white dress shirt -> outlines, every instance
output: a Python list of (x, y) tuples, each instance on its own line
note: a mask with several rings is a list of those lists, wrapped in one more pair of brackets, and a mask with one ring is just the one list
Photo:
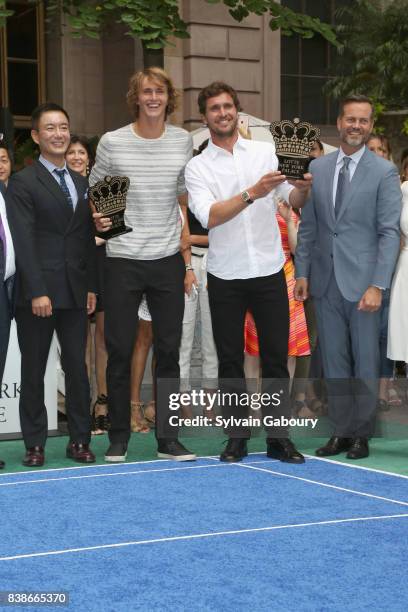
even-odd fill
[(362, 157), (367, 147), (363, 146), (358, 150), (354, 153), (350, 155), (346, 155), (341, 147), (339, 149), (336, 165), (333, 184), (333, 206), (335, 206), (336, 192), (337, 190), (338, 178), (341, 167), (342, 169), (344, 157), (349, 157), (351, 160), (349, 166), (350, 183), (358, 164)]
[[(233, 218), (228, 221), (209, 230), (209, 245), (207, 269), (211, 274), (226, 280), (252, 278), (266, 276), (276, 273), (283, 267), (285, 261), (276, 214), (275, 194), (287, 201), (293, 187), (285, 182), (266, 196), (256, 200)], [(208, 227), (210, 208), (214, 203), (228, 200), (254, 185), (263, 175), (278, 169), (278, 161), (273, 143), (243, 139), (240, 135), (234, 146), (232, 154), (216, 145), (210, 140), (207, 148), (187, 164), (185, 172), (185, 179), (189, 197), (189, 206), (193, 213), (204, 227)]]
[(15, 265), (15, 257), (13, 244), (9, 227), (7, 219), (6, 208), (4, 198), (0, 192), (0, 214), (3, 225), (6, 238), (6, 254), (5, 271), (5, 275), (3, 280), (7, 280), (10, 277), (14, 275), (16, 270)]

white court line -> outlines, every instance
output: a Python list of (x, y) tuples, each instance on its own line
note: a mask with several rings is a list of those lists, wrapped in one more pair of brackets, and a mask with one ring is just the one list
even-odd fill
[[(173, 467), (144, 470), (131, 470), (108, 473), (73, 476), (50, 478), (40, 478), (32, 480), (21, 480), (8, 482), (4, 483), (0, 482), (0, 487), (15, 486), (19, 485), (34, 484), (46, 482), (54, 482), (68, 480), (75, 480), (93, 478), (100, 478), (118, 476), (122, 476), (153, 472), (176, 471), (192, 469), (197, 469), (217, 467), (226, 467), (232, 464), (219, 462), (217, 458), (218, 463), (214, 464), (202, 465), (204, 466), (191, 465), (183, 467), (173, 464)], [(273, 463), (279, 460), (275, 460), (269, 459), (265, 460), (252, 462), (251, 465), (254, 464)], [(152, 462), (136, 462), (126, 465), (138, 465), (142, 463), (154, 463)], [(162, 463), (171, 460), (161, 460)], [(34, 473), (39, 475), (43, 472)], [(9, 476), (14, 475), (11, 472)]]
[(217, 464), (212, 464), (200, 466), (194, 466), (161, 468), (148, 470), (135, 470), (123, 472), (118, 472), (99, 474), (95, 474), (63, 477), (18, 481), (4, 483), (0, 483), (0, 487), (15, 486), (20, 485), (44, 483), (45, 482), (52, 482), (68, 480), (74, 480), (123, 476), (139, 474), (147, 474), (153, 472), (180, 471), (185, 470), (202, 469), (220, 467), (227, 467), (231, 464), (222, 463)]
[(392, 476), (404, 479), (408, 479), (407, 475), (392, 472), (388, 472), (384, 470), (363, 466), (361, 465), (345, 463), (341, 461), (333, 459), (322, 457), (313, 456), (305, 454), (305, 455), (309, 460), (312, 459), (342, 466), (349, 468), (351, 468), (369, 471), (382, 474), (389, 476)]
[[(102, 468), (112, 468), (112, 463), (105, 463), (102, 464), (74, 466), (70, 466), (59, 468), (49, 468), (38, 470), (34, 472), (30, 470), (23, 470), (15, 472), (0, 472), (0, 478), (10, 476), (17, 475), (21, 476), (33, 474), (33, 473), (40, 474), (47, 472), (54, 472), (70, 470), (76, 470)], [(131, 465), (136, 465), (156, 463), (164, 463), (166, 462), (173, 463), (173, 460), (167, 459), (153, 459), (150, 460), (122, 462), (117, 464), (117, 467), (123, 467)], [(210, 459), (219, 461), (219, 456), (201, 456), (197, 457), (197, 460)], [(264, 454), (260, 452), (252, 452), (248, 455)]]
[[(36, 473), (40, 474), (46, 472), (52, 472), (70, 470), (92, 469), (99, 468), (112, 468), (112, 463), (108, 463), (101, 464), (92, 464), (77, 466), (70, 466), (59, 468), (48, 468), (35, 471), (37, 472), (23, 470), (15, 472), (4, 472), (0, 473), (0, 478), (3, 477), (11, 476), (16, 474), (21, 475), (27, 475), (31, 474)], [(118, 463), (118, 467), (123, 467), (123, 466), (144, 464), (169, 462), (173, 460), (165, 459), (154, 459), (150, 460), (141, 461), (125, 462)], [(205, 459), (209, 457), (198, 457), (198, 459)]]
[(279, 476), (297, 480), (341, 491), (371, 498), (401, 505), (408, 506), (408, 502), (397, 500), (351, 489), (317, 481), (294, 475), (258, 467), (252, 467), (252, 464), (237, 463), (233, 463), (234, 466), (250, 469)]
[(294, 528), (300, 528), (312, 526), (344, 524), (346, 523), (401, 518), (407, 518), (408, 514), (397, 514), (393, 515), (386, 515), (350, 518), (329, 520), (295, 524), (277, 525), (268, 527), (252, 528), (237, 530), (233, 530), (176, 536), (118, 543), (75, 548), (24, 554), (0, 557), (0, 561), (5, 561), (29, 558), (40, 557), (96, 550), (118, 548), (147, 544), (170, 542), (199, 539), (221, 536), (271, 531)]

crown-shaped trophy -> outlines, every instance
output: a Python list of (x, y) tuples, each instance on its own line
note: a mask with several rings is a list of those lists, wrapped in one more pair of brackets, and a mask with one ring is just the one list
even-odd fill
[(109, 217), (112, 223), (111, 228), (106, 232), (101, 232), (97, 235), (106, 240), (133, 231), (131, 227), (126, 227), (124, 221), (124, 215), (126, 207), (126, 198), (130, 182), (128, 177), (122, 176), (105, 176), (105, 178), (97, 182), (94, 186), (89, 189), (89, 196), (93, 203), (98, 213), (101, 213), (105, 217)]
[(279, 165), (278, 169), (288, 178), (293, 179), (303, 179), (303, 175), (308, 171), (308, 167), (311, 160), (310, 153), (313, 145), (320, 135), (320, 129), (307, 122), (300, 121), (298, 117), (292, 121), (288, 120), (277, 121), (270, 124), (270, 131), (275, 141), (276, 153), (279, 161)]

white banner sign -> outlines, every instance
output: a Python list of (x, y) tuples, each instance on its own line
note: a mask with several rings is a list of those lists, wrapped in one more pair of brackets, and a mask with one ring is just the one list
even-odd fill
[[(19, 415), (20, 375), (21, 358), (17, 339), (16, 326), (14, 321), (12, 321), (9, 345), (4, 375), (0, 395), (0, 438), (7, 438), (9, 434), (21, 434)], [(48, 419), (48, 430), (57, 430), (57, 346), (56, 339), (54, 336), (51, 346), (49, 354), (44, 382), (45, 404), (47, 409)]]

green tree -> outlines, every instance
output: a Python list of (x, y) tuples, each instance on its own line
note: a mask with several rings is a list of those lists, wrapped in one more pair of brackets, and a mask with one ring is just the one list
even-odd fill
[(341, 10), (341, 17), (346, 24), (338, 27), (337, 35), (341, 46), (337, 70), (338, 75), (330, 80), (327, 88), (329, 93), (337, 98), (352, 92), (365, 94), (373, 99), (377, 104), (379, 109), (397, 109), (406, 108), (408, 104), (408, 80), (407, 76), (408, 54), (408, 9), (406, 0), (392, 0), (386, 3), (381, 0), (355, 0), (352, 6)]
[[(180, 17), (178, 0), (109, 0), (105, 1), (73, 0), (44, 0), (49, 20), (64, 14), (74, 37), (87, 37), (98, 38), (107, 24), (113, 21), (124, 25), (126, 33), (141, 40), (145, 49), (160, 51), (165, 47), (171, 37), (188, 38), (187, 24)], [(251, 14), (262, 15), (267, 13), (270, 17), (270, 26), (272, 30), (280, 29), (284, 35), (297, 34), (308, 39), (318, 33), (333, 44), (337, 44), (335, 33), (331, 26), (307, 15), (297, 13), (273, 0), (205, 0), (210, 4), (224, 3), (235, 20), (240, 21)], [(6, 9), (6, 0), (0, 0), (0, 25), (4, 25), (5, 19), (13, 13)]]

